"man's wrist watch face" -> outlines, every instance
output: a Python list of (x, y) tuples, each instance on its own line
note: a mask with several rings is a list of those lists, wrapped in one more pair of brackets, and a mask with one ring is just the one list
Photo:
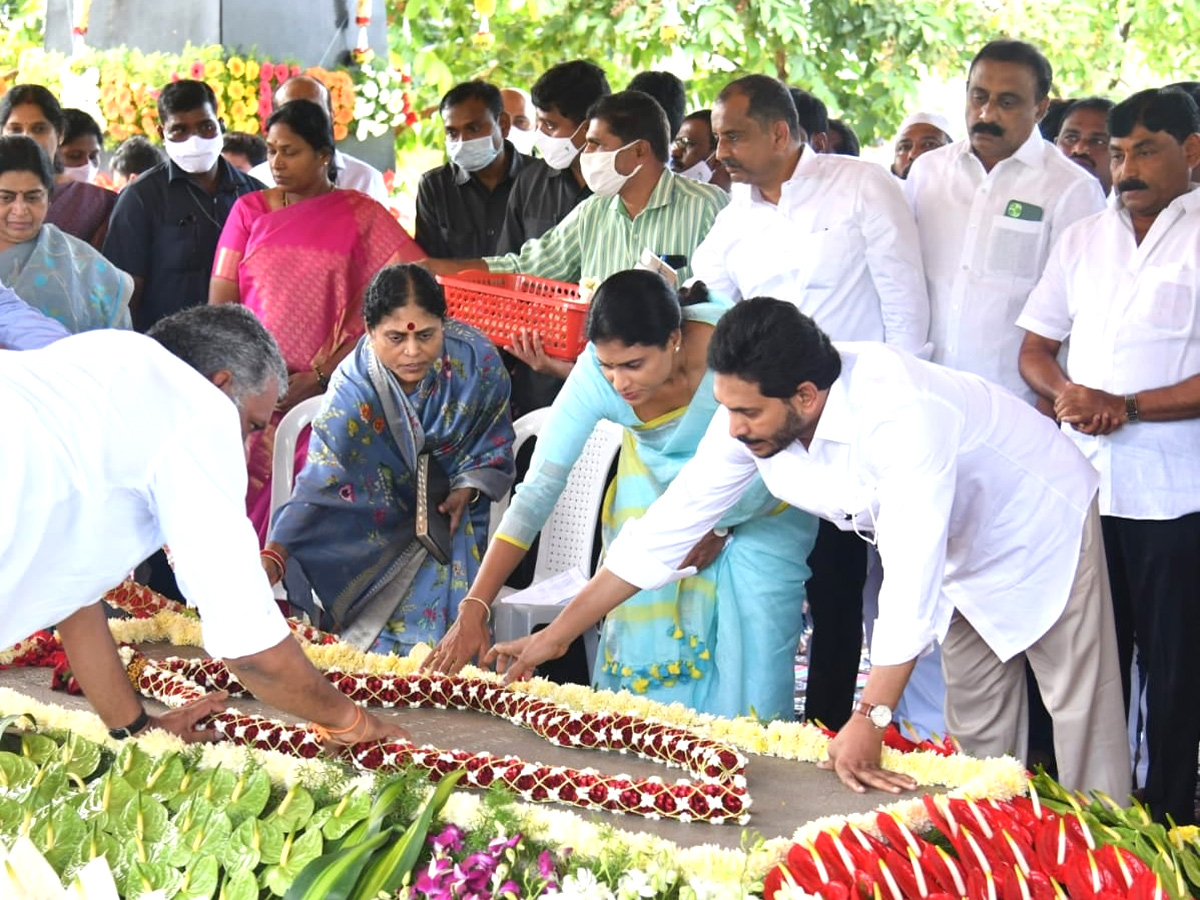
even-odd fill
[(856, 705), (854, 711), (862, 715), (877, 728), (884, 729), (891, 724), (893, 713), (891, 707), (885, 704), (870, 704), (864, 701), (859, 701)]

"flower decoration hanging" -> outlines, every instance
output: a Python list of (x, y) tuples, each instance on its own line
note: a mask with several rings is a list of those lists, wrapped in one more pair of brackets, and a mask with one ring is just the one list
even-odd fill
[(378, 137), (403, 127), (412, 125), (418, 120), (412, 105), (409, 90), (412, 79), (407, 73), (366, 63), (359, 69), (357, 89), (352, 116), (355, 126), (354, 133), (356, 138), (361, 141), (371, 137)]
[(373, 58), (374, 54), (369, 45), (369, 35), (368, 30), (371, 20), (371, 12), (372, 4), (371, 0), (357, 0), (357, 6), (355, 23), (358, 28), (355, 46), (351, 53), (351, 57), (355, 63), (360, 65), (367, 62)]
[(495, 36), (490, 29), (489, 18), (495, 14), (496, 8), (496, 0), (473, 0), (475, 12), (480, 16), (480, 23), (478, 31), (472, 38), (472, 42), (476, 47), (489, 48), (495, 44)]

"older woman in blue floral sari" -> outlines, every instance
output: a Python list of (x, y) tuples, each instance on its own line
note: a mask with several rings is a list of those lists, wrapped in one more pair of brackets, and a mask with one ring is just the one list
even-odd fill
[[(433, 276), (417, 266), (397, 265), (383, 269), (370, 284), (363, 301), (367, 333), (333, 373), (320, 413), (315, 419), (306, 462), (289, 501), (276, 513), (263, 564), (273, 582), (286, 573), (289, 596), (302, 608), (310, 587), (320, 602), (313, 607), (321, 624), (338, 630), (346, 640), (378, 652), (405, 653), (420, 641), (435, 643), (444, 635), (477, 572), (486, 542), (490, 501), (507, 492), (514, 478), (508, 375), (493, 344), (473, 327), (445, 318), (445, 296)], [(438, 510), (450, 516), (451, 545), (448, 564), (439, 563), (416, 538), (417, 460), (426, 452), (448, 477), (451, 493)]]

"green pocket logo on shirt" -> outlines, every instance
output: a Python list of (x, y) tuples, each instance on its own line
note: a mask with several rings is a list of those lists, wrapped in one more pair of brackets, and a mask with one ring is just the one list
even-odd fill
[(1004, 213), (1005, 217), (1028, 221), (1038, 222), (1042, 221), (1044, 213), (1042, 208), (1032, 204), (1014, 200), (1010, 200), (1007, 205)]

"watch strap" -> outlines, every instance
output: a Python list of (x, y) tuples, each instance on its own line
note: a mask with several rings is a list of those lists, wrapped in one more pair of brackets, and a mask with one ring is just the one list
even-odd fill
[(151, 718), (144, 708), (133, 722), (126, 726), (121, 728), (114, 728), (109, 730), (109, 734), (113, 739), (121, 740), (129, 738), (146, 728)]
[(1136, 393), (1131, 393), (1124, 396), (1125, 411), (1127, 421), (1131, 423), (1139, 421), (1139, 413)]

